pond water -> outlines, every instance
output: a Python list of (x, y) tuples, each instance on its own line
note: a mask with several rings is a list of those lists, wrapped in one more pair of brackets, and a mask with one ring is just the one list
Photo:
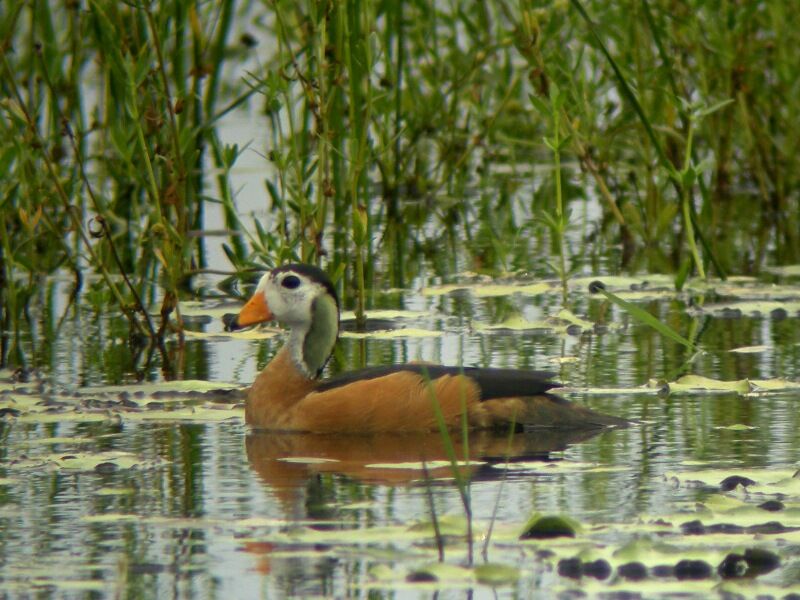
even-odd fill
[[(800, 338), (791, 298), (800, 298), (800, 286), (744, 280), (691, 285), (680, 295), (660, 277), (606, 278), (609, 288), (631, 299), (683, 334), (693, 331), (703, 349), (695, 356), (585, 290), (589, 280), (571, 280), (571, 311), (585, 320), (567, 327), (556, 282), (542, 290), (528, 277), (499, 282), (454, 273), (449, 288), (422, 276), (402, 291), (374, 292), (373, 331), (367, 337), (354, 333), (348, 315), (331, 371), (419, 359), (455, 364), (547, 369), (557, 372), (569, 399), (636, 422), (631, 427), (593, 435), (519, 434), (512, 438), (475, 433), (468, 444), (474, 568), (469, 568), (465, 510), (438, 435), (357, 437), (264, 434), (248, 431), (243, 422), (242, 390), (283, 343), (274, 327), (237, 335), (224, 333), (220, 315), (238, 310), (232, 301), (212, 300), (185, 304), (188, 332), (182, 349), (175, 340), (154, 354), (131, 352), (122, 319), (97, 313), (85, 302), (66, 307), (67, 282), (43, 282), (39, 329), (23, 340), (37, 369), (24, 373), (0, 372), (0, 565), (0, 590), (5, 597), (203, 597), (236, 598), (300, 596), (441, 597), (569, 597), (632, 593), (647, 596), (731, 594), (781, 596), (799, 592), (797, 550), (800, 546), (800, 480), (793, 478), (800, 456), (797, 412)], [(779, 557), (780, 566), (755, 578), (723, 579), (716, 570), (728, 554), (762, 549)], [(562, 515), (579, 523), (575, 537), (519, 539), (533, 514)], [(738, 391), (719, 391), (679, 378), (689, 373), (724, 381), (747, 380)], [(438, 564), (432, 514), (443, 532), (445, 570)], [(686, 560), (701, 560), (699, 579), (689, 578), (675, 566)], [(723, 492), (719, 483), (733, 474), (755, 481)], [(630, 563), (645, 565), (645, 579), (622, 576)], [(783, 311), (757, 304), (766, 296), (782, 298)], [(187, 381), (167, 381), (172, 373)]]

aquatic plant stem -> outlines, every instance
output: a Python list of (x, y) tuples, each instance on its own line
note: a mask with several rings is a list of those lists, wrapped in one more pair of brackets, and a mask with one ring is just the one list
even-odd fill
[[(47, 151), (47, 147), (38, 130), (37, 125), (24, 102), (19, 91), (7, 60), (6, 54), (2, 52), (1, 57), (8, 86), (11, 90), (13, 98), (24, 117), (30, 133), (35, 139), (50, 179), (56, 189), (56, 191), (64, 206), (65, 210), (73, 224), (73, 228), (79, 235), (92, 262), (100, 272), (104, 281), (115, 298), (119, 307), (128, 319), (132, 327), (142, 334), (146, 333), (138, 319), (128, 306), (104, 265), (95, 252), (79, 218), (75, 212), (68, 196), (56, 172), (55, 168)], [(151, 329), (150, 338), (155, 337)]]
[[(705, 271), (696, 244), (691, 211), (691, 195), (692, 184), (685, 180), (681, 186), (682, 197), (681, 200), (684, 223), (687, 239), (699, 278), (705, 279)], [(688, 174), (692, 168), (692, 149), (693, 133), (694, 129), (690, 119), (687, 137), (687, 145), (685, 151), (685, 157), (683, 173)]]
[(556, 230), (557, 236), (559, 264), (559, 275), (561, 280), (562, 298), (562, 303), (566, 308), (568, 300), (567, 273), (565, 255), (565, 247), (564, 236), (566, 224), (564, 214), (562, 184), (561, 178), (560, 125), (560, 111), (557, 106), (553, 114), (554, 145), (553, 143), (554, 166), (554, 170), (556, 194), (556, 218), (558, 226)]
[(425, 484), (426, 497), (429, 507), (436, 546), (437, 547), (438, 561), (445, 562), (445, 546), (439, 523), (434, 501), (431, 485), (431, 480), (426, 460), (422, 460), (422, 467)]
[[(134, 311), (139, 312), (147, 326), (151, 340), (157, 336), (148, 311), (144, 307), (137, 289), (130, 280), (118, 253), (107, 221), (108, 217), (106, 209), (99, 201), (88, 178), (82, 153), (79, 147), (74, 133), (67, 117), (61, 114), (56, 103), (56, 109), (63, 131), (69, 139), (73, 150), (73, 155), (78, 166), (79, 172), (87, 193), (98, 216), (96, 220), (101, 227), (99, 235), (89, 231), (93, 236), (106, 238), (115, 264), (134, 300)], [(56, 96), (55, 91), (46, 64), (40, 54), (43, 78), (52, 95)], [(54, 225), (53, 232), (56, 233)]]
[(188, 225), (186, 215), (187, 176), (181, 149), (180, 139), (172, 96), (164, 62), (160, 38), (152, 11), (145, 5), (144, 10), (151, 33), (158, 63), (157, 68), (163, 88), (164, 97), (163, 101), (166, 106), (174, 156), (174, 165), (177, 170), (177, 176), (174, 184), (175, 188), (177, 203), (175, 211), (177, 219), (177, 229), (182, 240), (186, 236)]
[(488, 552), (494, 527), (499, 509), (500, 502), (508, 474), (513, 441), (516, 430), (516, 411), (512, 416), (511, 422), (509, 426), (509, 432), (506, 451), (505, 467), (502, 474), (498, 488), (495, 502), (493, 508), (492, 514), (481, 551), (481, 555), (484, 561), (488, 563)]

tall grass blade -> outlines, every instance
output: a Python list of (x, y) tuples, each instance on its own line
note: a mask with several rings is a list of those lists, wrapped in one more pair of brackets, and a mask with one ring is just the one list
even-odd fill
[(657, 331), (666, 337), (682, 345), (691, 351), (696, 351), (696, 345), (691, 341), (682, 336), (667, 325), (663, 323), (651, 314), (632, 303), (625, 301), (614, 294), (606, 290), (604, 284), (598, 280), (589, 284), (589, 292), (595, 294), (599, 293), (611, 302), (624, 310), (633, 317)]

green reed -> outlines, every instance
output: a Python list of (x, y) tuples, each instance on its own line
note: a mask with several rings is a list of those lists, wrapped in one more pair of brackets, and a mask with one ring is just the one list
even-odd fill
[[(206, 59), (220, 64), (229, 20), (215, 18), (231, 8), (230, 2), (201, 13), (189, 2), (179, 0), (158, 4), (129, 5), (100, 0), (92, 0), (85, 6), (53, 6), (44, 2), (15, 3), (15, 9), (2, 17), (3, 45), (2, 85), (8, 99), (3, 103), (5, 143), (2, 150), (8, 178), (3, 188), (2, 218), (7, 232), (3, 279), (17, 283), (20, 274), (41, 275), (68, 263), (76, 273), (88, 267), (101, 273), (121, 312), (129, 317), (133, 329), (154, 338), (156, 334), (145, 305), (160, 297), (163, 320), (158, 334), (164, 335), (186, 274), (202, 260), (199, 243), (188, 233), (201, 225), (202, 156), (209, 130), (202, 125), (214, 118), (215, 91), (220, 85), (219, 69), (206, 69)], [(205, 105), (192, 101), (203, 78), (207, 96)], [(36, 247), (37, 262), (24, 260), (25, 247)], [(24, 239), (47, 232), (56, 243)], [(192, 46), (198, 50), (210, 45), (214, 56), (188, 52)], [(175, 15), (185, 17), (175, 32)], [(10, 285), (0, 292), (11, 296)]]
[[(338, 278), (345, 303), (354, 307), (361, 322), (373, 288), (405, 285), (426, 260), (439, 275), (465, 268), (494, 274), (516, 268), (566, 276), (581, 263), (571, 243), (576, 203), (597, 196), (602, 212), (596, 231), (604, 246), (619, 245), (623, 250), (615, 268), (672, 272), (679, 288), (686, 277), (759, 270), (764, 264), (800, 261), (800, 203), (796, 194), (800, 97), (793, 57), (800, 35), (790, 25), (793, 6), (786, 0), (767, 4), (693, 2), (678, 6), (659, 0), (629, 0), (609, 6), (596, 0), (492, 2), (469, 5), (368, 0), (197, 4), (187, 0), (129, 3), (101, 0), (60, 4), (37, 1), (4, 3), (0, 12), (0, 46), (3, 50), (0, 162), (6, 176), (0, 182), (1, 260), (0, 311), (5, 331), (16, 331), (37, 277), (63, 269), (99, 272), (119, 312), (137, 321), (132, 330), (159, 337), (180, 326), (179, 300), (191, 290), (192, 276), (208, 267), (203, 234), (208, 201), (220, 204), (228, 237), (222, 242), (233, 267), (241, 273), (292, 259), (322, 263)], [(264, 151), (266, 221), (241, 217), (234, 175), (242, 151)], [(262, 112), (266, 137), (226, 147), (218, 130), (230, 114), (247, 106)], [(730, 209), (739, 196), (753, 192), (745, 215)], [(528, 214), (517, 210), (524, 186), (533, 190)], [(554, 166), (553, 179), (524, 170), (531, 165)], [(161, 324), (149, 326), (144, 315), (160, 304)], [(266, 36), (275, 43), (255, 45)]]

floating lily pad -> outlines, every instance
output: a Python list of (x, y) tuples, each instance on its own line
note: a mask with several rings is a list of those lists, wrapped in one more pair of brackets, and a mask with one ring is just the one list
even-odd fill
[(642, 386), (630, 387), (610, 387), (606, 388), (598, 387), (587, 387), (583, 388), (565, 387), (558, 389), (558, 393), (566, 395), (575, 394), (612, 396), (629, 395), (656, 395), (662, 392), (665, 386), (657, 381), (652, 380)]
[(796, 317), (800, 311), (800, 301), (751, 300), (753, 301), (741, 301), (722, 303), (716, 303), (699, 306), (695, 306), (692, 310), (704, 314), (708, 314), (716, 316), (734, 317), (749, 316), (781, 316)]
[(673, 472), (666, 473), (664, 477), (681, 485), (697, 486), (698, 484), (706, 486), (719, 488), (722, 482), (731, 477), (738, 477), (745, 478), (754, 482), (754, 487), (748, 487), (749, 494), (757, 491), (761, 493), (769, 492), (780, 493), (786, 493), (791, 491), (800, 492), (800, 478), (795, 477), (797, 469), (779, 469), (775, 468), (767, 469), (740, 468), (736, 469), (704, 469), (691, 471)]
[(184, 406), (169, 410), (159, 410), (125, 411), (120, 414), (123, 419), (128, 421), (188, 422), (216, 422), (230, 420), (241, 420), (244, 416), (244, 410), (235, 406), (227, 405), (208, 404), (200, 406)]
[(672, 299), (684, 295), (673, 289), (643, 289), (645, 290), (619, 291), (614, 294), (621, 299), (630, 302), (641, 302), (657, 300)]
[(567, 460), (546, 461), (540, 460), (538, 461), (517, 461), (493, 464), (492, 467), (498, 469), (504, 469), (512, 471), (525, 471), (529, 473), (544, 474), (550, 474), (576, 472), (589, 472), (596, 473), (621, 472), (627, 469), (621, 466), (613, 466), (596, 463), (591, 463)]
[(550, 282), (520, 283), (508, 283), (504, 284), (483, 282), (485, 283), (478, 283), (452, 284), (422, 288), (421, 293), (425, 296), (435, 296), (447, 294), (457, 291), (467, 291), (478, 297), (489, 297), (506, 296), (514, 294), (523, 294), (527, 296), (535, 296), (551, 292), (555, 289), (554, 283)]
[(438, 517), (435, 527), (432, 521), (427, 521), (416, 523), (408, 527), (408, 531), (418, 534), (427, 534), (434, 535), (437, 529), (441, 535), (452, 536), (463, 536), (467, 534), (468, 530), (468, 524), (466, 519), (463, 515), (457, 514), (446, 514)]
[[(430, 312), (413, 310), (389, 309), (371, 309), (364, 312), (367, 319), (385, 320), (408, 319), (415, 319), (432, 316)], [(356, 316), (354, 311), (343, 311), (341, 314), (341, 321), (355, 320)]]
[(499, 323), (487, 324), (477, 322), (473, 325), (474, 329), (479, 332), (495, 331), (500, 330), (515, 331), (538, 330), (547, 330), (559, 333), (566, 332), (567, 326), (563, 323), (555, 319), (550, 318), (542, 320), (530, 321), (519, 315), (514, 315)]
[(316, 457), (296, 457), (282, 457), (275, 460), (283, 462), (301, 464), (314, 464), (335, 463), (340, 461), (336, 459), (331, 459)]
[(608, 290), (616, 293), (624, 291), (646, 291), (651, 288), (667, 290), (674, 290), (674, 277), (666, 274), (646, 274), (648, 275), (634, 276), (612, 275), (571, 278), (568, 283), (571, 289), (576, 289), (580, 291), (586, 290), (592, 282), (600, 280)]
[(800, 382), (787, 380), (778, 378), (764, 380), (758, 379), (749, 380), (755, 392), (764, 391), (780, 391), (800, 389)]
[(756, 345), (752, 346), (747, 346), (735, 348), (729, 351), (735, 353), (748, 354), (753, 354), (766, 352), (770, 350), (770, 347), (765, 345)]
[(9, 468), (16, 470), (27, 470), (48, 467), (63, 470), (108, 472), (116, 470), (122, 470), (134, 468), (150, 468), (164, 465), (166, 461), (159, 459), (145, 459), (131, 453), (119, 451), (108, 451), (93, 453), (87, 452), (65, 453), (52, 453), (41, 456), (23, 459), (10, 464)]
[(207, 317), (214, 320), (219, 320), (226, 314), (235, 314), (239, 312), (243, 305), (231, 303), (217, 304), (210, 304), (209, 302), (193, 301), (182, 301), (180, 304), (181, 315), (185, 317)]
[(436, 582), (452, 584), (453, 583), (469, 583), (474, 581), (475, 577), (473, 571), (468, 568), (439, 562), (435, 562), (416, 568), (406, 576), (406, 580), (410, 582)]
[(573, 326), (577, 326), (582, 330), (592, 330), (594, 327), (594, 323), (585, 319), (579, 317), (567, 309), (562, 309), (557, 313), (557, 318)]
[(47, 437), (43, 438), (39, 438), (27, 440), (20, 445), (24, 447), (33, 447), (49, 445), (74, 445), (89, 444), (94, 442), (93, 438), (81, 437)]
[(762, 300), (766, 300), (785, 301), (800, 298), (800, 286), (765, 284), (762, 282), (739, 282), (727, 281), (725, 282), (718, 282), (713, 285), (713, 290), (717, 295), (735, 298), (738, 300), (747, 300), (751, 301)]
[(382, 330), (367, 332), (359, 332), (345, 331), (341, 332), (340, 337), (344, 338), (363, 339), (386, 339), (409, 338), (439, 337), (443, 335), (443, 331), (437, 331), (414, 328), (400, 328), (396, 329)]
[(177, 393), (203, 393), (221, 390), (229, 390), (242, 389), (246, 386), (238, 384), (200, 380), (190, 380), (179, 380), (120, 385), (80, 388), (80, 391), (87, 393), (100, 394), (136, 393), (149, 394), (170, 392)]
[(580, 525), (574, 520), (562, 515), (547, 515), (535, 514), (529, 520), (523, 528), (520, 539), (548, 539), (560, 537), (574, 537), (581, 529)]
[(769, 266), (764, 268), (763, 270), (768, 273), (784, 277), (795, 277), (800, 276), (800, 265), (795, 264), (793, 265)]
[(733, 392), (741, 394), (745, 394), (752, 390), (748, 380), (723, 381), (696, 375), (686, 375), (673, 382), (668, 383), (670, 392), (684, 392), (688, 391), (703, 392)]
[(471, 289), (477, 297), (486, 297), (505, 296), (515, 294), (522, 294), (528, 296), (536, 296), (547, 293), (554, 290), (554, 284), (547, 282), (539, 282), (527, 284), (513, 284), (503, 285), (499, 284), (487, 285), (481, 285)]
[(15, 421), (22, 423), (48, 424), (73, 422), (82, 423), (94, 423), (114, 421), (118, 419), (118, 415), (105, 411), (86, 412), (79, 410), (66, 410), (62, 411), (54, 412), (33, 411), (21, 414)]
[(100, 488), (95, 491), (95, 494), (99, 496), (125, 496), (134, 494), (136, 490), (132, 488), (111, 488), (108, 487), (104, 488)]
[(483, 584), (492, 586), (513, 585), (518, 581), (521, 575), (520, 570), (515, 567), (509, 565), (493, 563), (479, 565), (474, 568), (474, 574), (477, 581)]
[[(426, 468), (430, 470), (451, 467), (450, 461), (438, 460), (439, 461), (417, 462), (379, 463), (366, 464), (365, 468), (380, 469), (415, 470), (422, 470)], [(458, 461), (457, 464), (460, 467), (479, 466), (486, 463), (482, 461)]]
[(282, 334), (281, 330), (273, 328), (267, 328), (261, 327), (259, 328), (254, 328), (232, 331), (217, 330), (208, 332), (185, 329), (184, 334), (186, 338), (209, 339), (221, 339), (258, 340), (269, 339), (274, 338)]
[(547, 358), (547, 362), (551, 364), (558, 365), (572, 364), (580, 362), (580, 358), (576, 356), (558, 356), (554, 357)]
[(800, 382), (786, 380), (782, 379), (752, 380), (747, 379), (727, 381), (718, 380), (697, 375), (686, 375), (673, 382), (667, 384), (670, 392), (728, 393), (732, 392), (744, 395), (751, 393), (773, 392), (800, 389)]

